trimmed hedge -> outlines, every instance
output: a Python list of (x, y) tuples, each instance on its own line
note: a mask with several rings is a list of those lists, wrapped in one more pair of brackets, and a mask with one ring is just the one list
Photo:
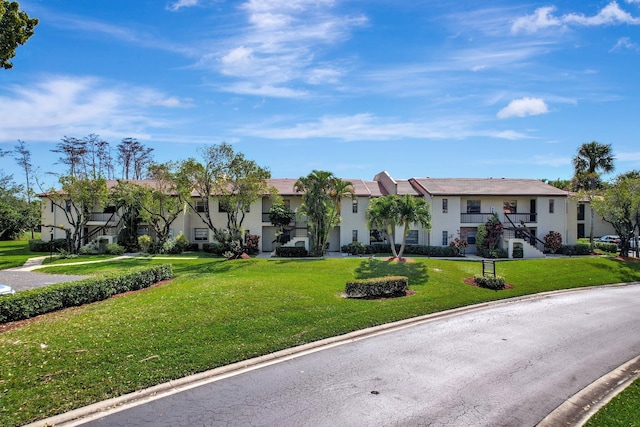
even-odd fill
[(54, 252), (58, 252), (59, 249), (68, 250), (66, 239), (62, 238), (63, 239), (54, 239), (52, 242), (53, 248), (49, 241), (45, 242), (41, 239), (37, 239), (29, 240), (29, 250), (33, 252), (50, 252), (52, 248)]
[(618, 244), (614, 243), (604, 242), (594, 242), (594, 247), (603, 251), (611, 253), (616, 253), (620, 250)]
[(345, 292), (348, 298), (371, 298), (387, 296), (404, 296), (408, 288), (408, 277), (404, 276), (386, 276), (384, 277), (365, 279), (358, 279), (350, 281), (346, 283)]
[(565, 255), (591, 255), (591, 249), (589, 244), (577, 244), (575, 245), (563, 245), (561, 249), (557, 253)]
[(217, 242), (214, 242), (210, 243), (205, 243), (201, 246), (204, 252), (222, 256), (224, 252), (228, 250), (227, 246), (221, 243)]
[(501, 290), (505, 289), (505, 280), (503, 277), (497, 276), (496, 277), (476, 275), (474, 279), (475, 284), (480, 287), (493, 290)]
[[(406, 245), (403, 255), (418, 255), (434, 257), (453, 257), (460, 256), (456, 254), (455, 248), (448, 246), (437, 246), (415, 245)], [(349, 253), (353, 255), (359, 255), (368, 254), (366, 255), (385, 253), (390, 253), (391, 249), (389, 244), (379, 244), (365, 245), (359, 242), (353, 242), (341, 247), (341, 251), (344, 253)], [(400, 245), (396, 243), (396, 250), (400, 250)]]
[(135, 290), (146, 288), (160, 281), (174, 277), (170, 263), (162, 265), (131, 270), (123, 274), (114, 274), (85, 279), (80, 281), (56, 284), (40, 288), (18, 292), (14, 294), (3, 296), (0, 300), (0, 323), (22, 320), (65, 308), (86, 304), (106, 299), (113, 295)]
[(276, 250), (276, 256), (281, 257), (308, 257), (308, 251), (303, 247), (278, 247)]

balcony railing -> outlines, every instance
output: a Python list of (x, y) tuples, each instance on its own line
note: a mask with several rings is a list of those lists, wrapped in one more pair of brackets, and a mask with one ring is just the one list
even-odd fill
[(117, 222), (121, 219), (120, 218), (117, 214), (111, 213), (106, 213), (92, 212), (90, 217), (90, 221), (103, 222)]
[[(504, 213), (499, 215), (500, 221), (503, 223), (509, 223), (507, 216), (516, 225), (521, 223), (521, 221), (525, 223), (537, 223), (537, 213)], [(485, 223), (489, 220), (490, 217), (494, 215), (493, 213), (461, 213), (461, 223), (474, 223), (478, 224)]]

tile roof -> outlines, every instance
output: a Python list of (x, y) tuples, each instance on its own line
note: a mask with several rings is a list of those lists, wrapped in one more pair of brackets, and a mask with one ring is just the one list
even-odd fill
[(555, 196), (560, 197), (567, 196), (568, 192), (557, 188), (535, 179), (516, 179), (494, 178), (479, 179), (471, 178), (414, 178), (412, 179), (424, 189), (426, 193), (433, 195), (482, 195), (486, 196), (493, 195), (527, 196)]

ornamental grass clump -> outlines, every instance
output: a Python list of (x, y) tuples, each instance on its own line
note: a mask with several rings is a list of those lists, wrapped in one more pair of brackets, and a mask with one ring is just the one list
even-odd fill
[(408, 288), (408, 277), (404, 276), (386, 276), (384, 277), (365, 279), (358, 279), (347, 282), (345, 290), (347, 298), (373, 298), (384, 297), (405, 296)]

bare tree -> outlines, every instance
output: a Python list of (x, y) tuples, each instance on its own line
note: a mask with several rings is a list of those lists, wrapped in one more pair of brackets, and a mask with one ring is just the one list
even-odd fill
[[(28, 206), (31, 206), (33, 192), (32, 185), (32, 181), (33, 167), (31, 161), (31, 152), (27, 147), (25, 142), (19, 139), (17, 144), (14, 148), (15, 160), (24, 172), (26, 182), (25, 195)], [(34, 239), (34, 229), (31, 227), (31, 238)]]
[(134, 179), (139, 180), (145, 177), (147, 170), (153, 159), (151, 155), (153, 149), (146, 147), (134, 138), (124, 138), (121, 143), (117, 145), (118, 153), (117, 160), (122, 168), (122, 179)]

